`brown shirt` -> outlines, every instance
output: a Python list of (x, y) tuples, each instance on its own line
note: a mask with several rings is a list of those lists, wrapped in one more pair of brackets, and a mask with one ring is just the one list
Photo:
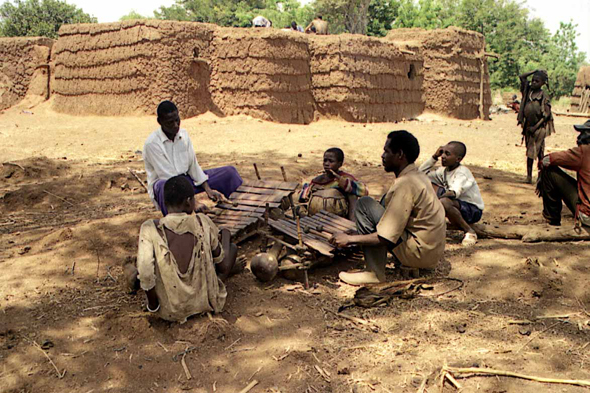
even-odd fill
[(443, 254), (445, 245), (446, 230), (445, 211), (434, 190), (428, 177), (417, 169), (414, 164), (409, 164), (399, 175), (385, 196), (384, 203), (386, 209), (377, 227), (378, 235), (394, 244), (401, 238), (402, 241), (393, 251), (403, 265), (421, 268), (434, 268)]

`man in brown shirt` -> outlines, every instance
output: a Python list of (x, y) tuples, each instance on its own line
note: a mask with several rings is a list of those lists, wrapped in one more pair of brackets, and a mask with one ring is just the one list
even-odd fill
[[(560, 226), (561, 220), (562, 200), (583, 226), (590, 226), (590, 119), (582, 125), (573, 126), (580, 134), (577, 139), (577, 147), (564, 151), (552, 153), (543, 157), (539, 164), (540, 174), (537, 186), (537, 194), (543, 198), (543, 217), (552, 225)], [(560, 167), (577, 172), (577, 180), (565, 173)]]
[(336, 234), (331, 242), (339, 247), (354, 245), (362, 246), (368, 271), (357, 273), (340, 273), (340, 280), (353, 285), (360, 285), (385, 281), (385, 266), (387, 262), (387, 250), (392, 251), (402, 266), (431, 269), (435, 268), (444, 251), (446, 231), (445, 211), (427, 176), (418, 170), (414, 163), (419, 155), (419, 143), (413, 135), (406, 131), (394, 131), (389, 134), (382, 155), (382, 162), (386, 172), (395, 172), (396, 179), (380, 203), (369, 197), (363, 197), (358, 200), (355, 215), (359, 235)]

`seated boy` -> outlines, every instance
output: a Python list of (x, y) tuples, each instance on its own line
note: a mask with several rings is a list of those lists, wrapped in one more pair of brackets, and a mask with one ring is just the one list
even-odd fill
[(230, 232), (224, 229), (221, 233), (208, 216), (200, 213), (192, 214), (195, 208), (194, 187), (184, 175), (169, 178), (164, 187), (164, 200), (169, 214), (158, 220), (148, 220), (143, 223), (140, 231), (137, 264), (138, 275), (141, 287), (146, 293), (148, 301), (148, 310), (169, 321), (185, 322), (189, 316), (209, 311), (221, 312), (224, 306), (227, 294), (226, 289), (221, 279), (228, 277), (236, 261), (237, 247), (230, 243)]
[[(452, 224), (461, 228), (466, 233), (462, 242), (463, 246), (473, 246), (477, 241), (477, 236), (470, 224), (478, 222), (481, 218), (484, 206), (480, 191), (476, 181), (470, 170), (460, 163), (466, 154), (466, 146), (461, 142), (453, 141), (438, 148), (435, 154), (420, 166), (420, 171), (426, 173), (433, 184), (439, 198), (444, 207), (446, 216)], [(440, 156), (442, 167), (433, 170), (433, 168)]]
[(365, 184), (359, 181), (352, 175), (340, 170), (344, 160), (344, 154), (342, 150), (334, 147), (325, 151), (323, 158), (323, 164), (324, 172), (318, 176), (311, 180), (309, 184), (304, 184), (300, 197), (300, 202), (306, 202), (310, 200), (315, 191), (330, 189), (335, 189), (345, 196), (348, 203), (348, 218), (353, 221), (357, 198), (368, 195), (368, 190)]

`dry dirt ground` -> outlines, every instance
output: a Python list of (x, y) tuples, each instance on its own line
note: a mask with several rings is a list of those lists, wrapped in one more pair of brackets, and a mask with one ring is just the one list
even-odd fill
[[(333, 314), (354, 295), (354, 289), (337, 281), (337, 271), (361, 265), (357, 259), (314, 270), (309, 277), (314, 286), (309, 292), (283, 278), (262, 285), (247, 271), (229, 280), (227, 309), (220, 315), (192, 318), (183, 326), (159, 321), (143, 312), (143, 296), (128, 294), (123, 283), (122, 263), (135, 254), (139, 224), (157, 215), (148, 198), (127, 169), (143, 169), (140, 151), (145, 138), (156, 127), (155, 118), (78, 117), (54, 114), (45, 103), (24, 113), (19, 107), (0, 113), (0, 163), (0, 185), (0, 392), (240, 392), (252, 379), (260, 382), (251, 392), (417, 392), (423, 379), (429, 377), (427, 392), (440, 392), (434, 377), (443, 365), (488, 367), (547, 377), (589, 380), (590, 296), (588, 290), (590, 247), (580, 242), (527, 244), (510, 240), (480, 240), (473, 249), (462, 249), (460, 233), (449, 231), (445, 256), (436, 275), (464, 280), (464, 288), (444, 295), (393, 301), (390, 305), (367, 309), (355, 307), (343, 312), (370, 322), (365, 327)], [(498, 115), (490, 122), (449, 120), (429, 116), (396, 124), (354, 124), (326, 119), (307, 126), (271, 124), (246, 117), (219, 118), (208, 114), (182, 122), (192, 138), (203, 168), (232, 164), (246, 177), (253, 177), (252, 163), (256, 161), (265, 179), (280, 179), (280, 164), (285, 166), (290, 179), (304, 180), (321, 168), (320, 156), (327, 147), (341, 146), (347, 155), (345, 168), (367, 182), (372, 195), (378, 196), (392, 179), (378, 166), (387, 131), (406, 128), (419, 138), (422, 148), (421, 161), (449, 140), (462, 140), (469, 146), (466, 161), (478, 179), (486, 204), (484, 222), (541, 225), (541, 203), (531, 186), (523, 183), (525, 157), (514, 115)], [(582, 392), (586, 389), (567, 385), (551, 385), (504, 377), (474, 377), (459, 380), (465, 392)], [(583, 120), (557, 117), (557, 134), (546, 140), (549, 152), (574, 146), (576, 134), (570, 126)], [(257, 251), (258, 240), (241, 243), (241, 252), (250, 257)], [(188, 379), (178, 354), (189, 348), (183, 362), (193, 378)], [(573, 225), (569, 212), (563, 225)], [(456, 391), (447, 382), (443, 392)]]

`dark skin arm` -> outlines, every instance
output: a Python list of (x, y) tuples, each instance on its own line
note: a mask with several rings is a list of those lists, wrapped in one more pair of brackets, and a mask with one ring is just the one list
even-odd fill
[[(455, 191), (449, 190), (439, 196), (439, 199), (444, 198), (449, 198), (453, 199), (457, 197)], [(444, 153), (445, 146), (440, 146), (432, 157), (433, 157), (433, 159), (438, 161), (438, 160)], [(435, 187), (435, 192), (438, 188), (439, 187), (433, 184), (433, 187)]]
[(534, 70), (527, 73), (524, 73), (519, 76), (519, 78), (521, 81), (522, 82), (526, 81), (527, 78), (532, 75), (536, 72), (538, 71), (536, 70)]
[(386, 240), (380, 237), (375, 233), (364, 235), (349, 235), (343, 232), (335, 234), (330, 240), (330, 243), (334, 245), (339, 248), (343, 248), (352, 245), (369, 246), (386, 245), (391, 244)]
[(541, 119), (535, 125), (531, 127), (529, 127), (529, 131), (530, 133), (534, 133), (537, 130), (542, 127), (545, 122), (549, 121), (550, 117), (550, 115), (546, 115)]
[(224, 228), (220, 232), (220, 246), (212, 252), (213, 257), (219, 256), (222, 248), (224, 252), (224, 256), (223, 261), (215, 265), (216, 271), (220, 279), (224, 280), (228, 278), (234, 265), (236, 261), (237, 255), (237, 247), (231, 243), (231, 235), (230, 231)]

